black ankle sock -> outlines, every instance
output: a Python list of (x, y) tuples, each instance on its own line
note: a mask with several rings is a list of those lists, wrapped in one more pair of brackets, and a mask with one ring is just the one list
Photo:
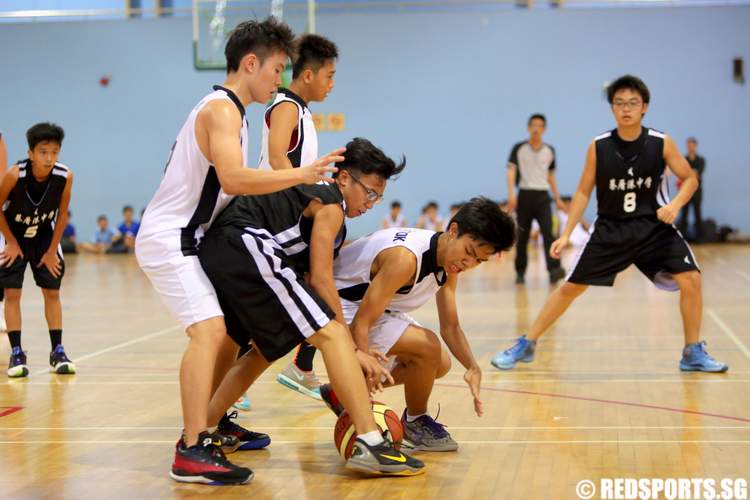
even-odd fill
[(20, 349), (21, 345), (21, 332), (20, 330), (17, 330), (13, 331), (9, 331), (7, 332), (11, 347), (12, 348), (19, 347)]
[(49, 330), (49, 331), (51, 346), (51, 350), (54, 350), (57, 346), (61, 344), (62, 333), (62, 329), (58, 329), (52, 330), (53, 329)]
[(306, 371), (313, 371), (313, 359), (316, 352), (316, 348), (309, 344), (305, 342), (299, 345), (297, 354), (294, 361), (295, 365), (301, 370)]

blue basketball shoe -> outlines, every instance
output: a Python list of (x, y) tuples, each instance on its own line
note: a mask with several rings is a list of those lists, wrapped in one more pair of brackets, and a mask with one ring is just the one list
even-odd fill
[(525, 335), (522, 335), (514, 345), (508, 349), (497, 354), (492, 358), (491, 363), (495, 368), (503, 370), (509, 370), (514, 368), (517, 362), (521, 362), (528, 363), (533, 361), (536, 342), (527, 340)]
[(681, 371), (692, 371), (715, 372), (721, 373), (728, 371), (728, 365), (718, 361), (711, 357), (707, 352), (705, 347), (707, 343), (704, 341), (689, 344), (684, 347), (682, 358), (679, 365)]

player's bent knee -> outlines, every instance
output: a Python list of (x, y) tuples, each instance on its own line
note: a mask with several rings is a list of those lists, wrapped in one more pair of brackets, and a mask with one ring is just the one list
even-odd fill
[(227, 337), (226, 328), (224, 322), (223, 317), (215, 317), (193, 324), (185, 330), (192, 342), (197, 342), (201, 344), (213, 346), (217, 349), (223, 344)]
[(676, 275), (675, 274), (675, 279), (681, 291), (688, 293), (700, 293), (701, 289), (701, 277), (699, 271), (690, 271)]
[(346, 341), (346, 328), (338, 322), (333, 320), (307, 339), (308, 343), (321, 350), (334, 343)]
[(42, 293), (45, 300), (59, 300), (60, 296), (60, 291), (55, 289), (48, 289), (42, 288)]
[(435, 378), (442, 378), (450, 371), (452, 362), (448, 354), (445, 350), (441, 349), (440, 364)]

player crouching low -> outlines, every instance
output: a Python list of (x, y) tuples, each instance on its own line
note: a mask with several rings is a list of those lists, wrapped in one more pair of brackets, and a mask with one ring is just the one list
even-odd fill
[[(423, 306), (432, 296), (436, 298), (440, 324), (440, 334), (451, 352), (466, 369), (464, 379), (470, 388), (477, 416), (483, 414), (480, 393), (481, 372), (459, 323), (455, 295), (459, 274), (484, 262), (494, 254), (508, 250), (515, 242), (516, 228), (513, 219), (489, 199), (478, 197), (465, 204), (451, 220), (446, 232), (401, 228), (383, 229), (362, 238), (342, 248), (334, 264), (334, 275), (346, 318), (358, 349), (383, 357), (384, 352), (392, 361), (392, 385), (404, 385), (406, 408), (402, 417), (406, 446), (419, 451), (455, 451), (458, 446), (444, 427), (426, 412), (435, 379), (445, 375), (450, 369), (451, 361), (435, 333), (421, 326), (405, 313)], [(322, 385), (321, 397), (338, 416), (344, 409), (330, 385)], [(366, 374), (371, 386), (382, 384), (373, 374)]]

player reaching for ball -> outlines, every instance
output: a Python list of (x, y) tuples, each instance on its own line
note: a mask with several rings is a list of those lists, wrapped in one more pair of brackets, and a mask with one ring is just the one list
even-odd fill
[(339, 163), (334, 183), (297, 187), (267, 195), (238, 197), (218, 216), (199, 247), (199, 259), (216, 292), (224, 315), (228, 333), (238, 346), (253, 344), (253, 349), (234, 363), (218, 387), (210, 403), (208, 420), (222, 434), (234, 434), (238, 426), (230, 422), (225, 412), (271, 363), (306, 341), (321, 351), (329, 377), (353, 419), (357, 432), (354, 452), (346, 464), (348, 468), (375, 474), (414, 475), (423, 472), (424, 464), (397, 451), (380, 433), (372, 415), (363, 370), (370, 376), (388, 375), (375, 358), (366, 351), (356, 351), (344, 319), (333, 276), (333, 260), (345, 237), (345, 217), (356, 217), (368, 211), (382, 198), (388, 179), (404, 170), (405, 162), (396, 163), (366, 139), (356, 138), (346, 145), (345, 159)]
[[(476, 197), (465, 204), (450, 221), (445, 232), (416, 229), (392, 228), (381, 230), (359, 239), (343, 248), (334, 264), (334, 274), (345, 317), (359, 350), (385, 353), (390, 357), (392, 382), (387, 380), (384, 385), (404, 385), (406, 405), (402, 418), (406, 446), (421, 451), (455, 451), (457, 445), (445, 428), (428, 414), (427, 407), (435, 379), (444, 376), (450, 369), (451, 361), (435, 333), (420, 325), (405, 313), (420, 307), (434, 296), (436, 300), (440, 324), (440, 334), (451, 352), (466, 369), (464, 379), (470, 388), (477, 416), (483, 414), (480, 393), (481, 372), (459, 323), (455, 295), (459, 274), (484, 262), (496, 253), (508, 250), (515, 241), (516, 227), (512, 218), (488, 198)], [(321, 397), (338, 416), (344, 410), (332, 388), (327, 384), (321, 387)]]

